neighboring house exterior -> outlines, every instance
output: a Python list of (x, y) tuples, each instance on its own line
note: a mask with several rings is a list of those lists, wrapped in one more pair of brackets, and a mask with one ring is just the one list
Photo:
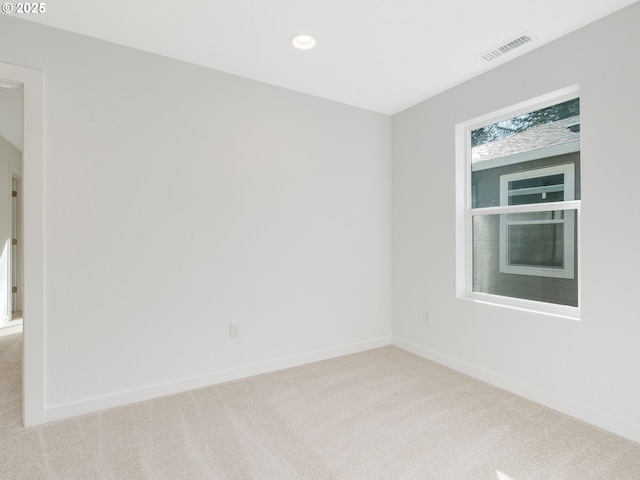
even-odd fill
[[(554, 211), (481, 216), (475, 217), (473, 226), (474, 248), (473, 291), (578, 307), (577, 216), (575, 210)], [(472, 200), (474, 208), (580, 200), (580, 117), (574, 117), (538, 126), (524, 132), (476, 147), (472, 148)]]

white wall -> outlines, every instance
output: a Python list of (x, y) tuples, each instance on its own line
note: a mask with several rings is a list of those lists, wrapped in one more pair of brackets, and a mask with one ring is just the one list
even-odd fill
[[(50, 420), (250, 374), (390, 343), (390, 255), (391, 121), (388, 117), (4, 16), (0, 20), (0, 44), (13, 46), (0, 54), (0, 61), (42, 70), (45, 78), (45, 319), (46, 419)], [(241, 323), (241, 338), (229, 339), (229, 322)]]
[(22, 162), (22, 153), (2, 136), (0, 136), (0, 327), (11, 319), (11, 314), (9, 302), (9, 293), (10, 273), (9, 269), (10, 241), (12, 237), (12, 226), (11, 222), (12, 216), (12, 205), (10, 192), (11, 190), (11, 172), (21, 172)]
[[(561, 39), (540, 48), (393, 117), (393, 327), (394, 343), (619, 433), (640, 442), (640, 384), (638, 380), (640, 321), (637, 290), (640, 268), (639, 229), (637, 209), (637, 179), (640, 174), (638, 155), (638, 112), (640, 108), (640, 63), (637, 50), (640, 43), (640, 3), (628, 8)], [(458, 123), (576, 83), (581, 85), (582, 231), (582, 320), (575, 321), (458, 300), (455, 296), (455, 179), (454, 126)], [(431, 312), (431, 326), (421, 323), (424, 308)]]

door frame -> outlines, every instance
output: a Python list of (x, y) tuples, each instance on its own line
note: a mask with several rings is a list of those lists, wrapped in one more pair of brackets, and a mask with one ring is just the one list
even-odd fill
[(17, 82), (23, 85), (24, 136), (23, 165), (22, 173), (23, 179), (23, 268), (24, 278), (23, 307), (23, 423), (26, 427), (45, 423), (44, 316), (44, 150), (44, 75), (42, 71), (0, 62), (0, 79)]

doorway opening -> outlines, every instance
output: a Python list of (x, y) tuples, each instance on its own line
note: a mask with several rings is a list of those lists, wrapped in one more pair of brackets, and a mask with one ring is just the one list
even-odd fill
[(17, 83), (0, 80), (0, 244), (4, 246), (0, 263), (0, 282), (4, 287), (0, 293), (0, 325), (3, 334), (16, 331), (15, 327), (22, 326), (23, 299), (22, 218), (22, 161), (24, 146), (23, 121), (24, 117), (23, 106), (23, 86)]
[[(0, 144), (6, 148), (0, 154), (0, 159), (9, 158), (6, 168), (0, 164), (0, 233), (6, 240), (0, 240), (0, 325), (18, 320), (18, 315), (23, 317), (22, 352), (22, 388), (21, 395), (23, 424), (28, 427), (46, 422), (44, 358), (44, 194), (43, 190), (44, 170), (44, 83), (42, 71), (0, 62)], [(19, 109), (6, 108), (12, 98)], [(12, 155), (16, 150), (21, 161), (13, 162)], [(11, 96), (20, 94), (18, 100)]]
[(20, 84), (0, 80), (0, 244), (3, 248), (0, 260), (0, 283), (2, 287), (0, 294), (0, 377), (2, 381), (0, 392), (3, 414), (16, 416), (23, 399), (22, 385), (23, 375), (21, 370), (24, 340), (23, 331), (23, 288), (22, 227), (23, 223), (22, 188), (23, 153), (24, 149), (23, 118), (23, 88)]

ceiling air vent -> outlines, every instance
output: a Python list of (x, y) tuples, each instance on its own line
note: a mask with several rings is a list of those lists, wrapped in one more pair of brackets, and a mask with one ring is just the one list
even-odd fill
[(532, 41), (535, 37), (530, 34), (523, 34), (517, 38), (506, 43), (479, 56), (486, 61), (491, 61), (507, 53)]

